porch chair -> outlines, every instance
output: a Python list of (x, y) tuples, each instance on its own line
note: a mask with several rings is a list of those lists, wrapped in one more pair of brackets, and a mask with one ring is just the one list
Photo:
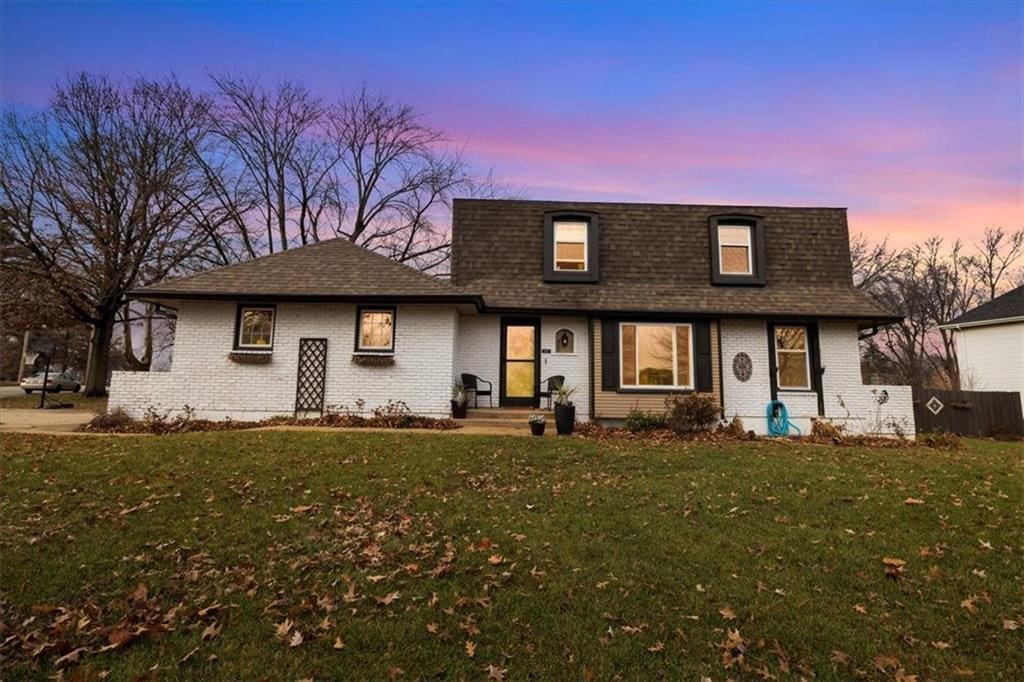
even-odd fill
[(554, 375), (545, 380), (542, 380), (541, 384), (546, 386), (546, 390), (539, 391), (539, 397), (543, 398), (547, 397), (547, 406), (549, 410), (552, 409), (552, 405), (553, 397), (558, 391), (564, 383), (565, 379), (564, 375)]
[[(493, 408), (492, 383), (477, 376), (472, 374), (461, 374), (461, 380), (468, 399), (468, 393), (473, 391), (474, 397), (474, 408), (478, 407), (478, 398), (481, 396), (488, 396), (489, 406)], [(487, 385), (487, 389), (480, 389), (480, 383)]]

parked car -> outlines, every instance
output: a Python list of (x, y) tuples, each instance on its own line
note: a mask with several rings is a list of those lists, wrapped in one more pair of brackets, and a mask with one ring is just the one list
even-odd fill
[[(77, 393), (80, 390), (81, 386), (78, 380), (68, 372), (61, 372), (59, 373), (51, 373), (47, 378), (46, 391), (56, 393), (66, 389)], [(34, 391), (41, 391), (43, 387), (44, 373), (40, 372), (21, 380), (20, 387), (24, 390), (26, 394), (30, 394)]]

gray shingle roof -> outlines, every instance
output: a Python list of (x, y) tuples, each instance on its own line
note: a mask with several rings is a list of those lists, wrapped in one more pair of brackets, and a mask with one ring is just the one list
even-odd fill
[(459, 288), (339, 238), (281, 252), (260, 258), (145, 287), (132, 292), (132, 296), (156, 298), (279, 298), (338, 299), (379, 298), (439, 300), (471, 300), (479, 298)]
[[(453, 283), (483, 295), (487, 308), (672, 313), (841, 317), (870, 322), (892, 321), (898, 317), (880, 308), (852, 286), (846, 209), (656, 204), (565, 202), (513, 200), (456, 200), (453, 225)], [(544, 213), (572, 209), (599, 215), (600, 283), (543, 283), (542, 261)], [(725, 214), (761, 215), (766, 235), (767, 284), (763, 287), (712, 285), (711, 272), (709, 216)]]
[[(758, 316), (796, 316), (848, 318), (871, 324), (899, 319), (876, 305), (852, 286), (845, 209), (606, 203), (581, 203), (514, 200), (456, 200), (453, 221), (453, 283), (443, 282), (339, 238), (131, 291), (134, 297), (164, 300), (199, 298), (266, 300), (367, 300), (471, 302), (498, 310)], [(543, 278), (543, 227), (545, 211), (576, 210), (599, 214), (599, 283), (544, 283)], [(763, 286), (712, 286), (708, 216), (733, 213), (762, 215), (766, 238), (767, 284)]]
[(963, 314), (942, 326), (952, 326), (970, 324), (981, 324), (985, 322), (1011, 318), (1024, 317), (1024, 284), (998, 297)]

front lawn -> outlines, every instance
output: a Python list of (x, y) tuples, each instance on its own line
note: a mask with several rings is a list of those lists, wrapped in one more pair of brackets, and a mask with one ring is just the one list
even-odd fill
[[(107, 412), (107, 397), (87, 397), (81, 394), (63, 391), (59, 393), (48, 393), (47, 396), (58, 402), (73, 404), (72, 411), (85, 411), (97, 413)], [(0, 409), (30, 409), (39, 408), (40, 394), (36, 392), (31, 394), (24, 394), (12, 396), (7, 396), (0, 398)]]
[(810, 677), (1024, 678), (1024, 469), (1021, 444), (973, 441), (967, 451), (856, 449), (759, 443), (645, 446), (630, 442), (418, 434), (242, 431), (131, 438), (60, 438), (2, 435), (0, 443), (0, 677), (52, 677), (57, 666), (88, 680), (107, 670), (116, 680), (142, 676), (234, 679), (527, 678), (541, 679)]

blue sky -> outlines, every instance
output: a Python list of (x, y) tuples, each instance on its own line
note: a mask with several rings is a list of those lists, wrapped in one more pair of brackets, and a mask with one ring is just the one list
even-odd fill
[(6, 3), (2, 4), (2, 99), (9, 104), (39, 105), (62, 74), (83, 69), (118, 75), (172, 73), (202, 88), (207, 70), (303, 80), (328, 99), (364, 81), (413, 102), (477, 159), (539, 198), (828, 205), (849, 206), (852, 228), (903, 242), (930, 234), (974, 236), (987, 225), (1024, 226), (1022, 111), (1022, 4), (1017, 2), (841, 3), (560, 4), (102, 3)]

